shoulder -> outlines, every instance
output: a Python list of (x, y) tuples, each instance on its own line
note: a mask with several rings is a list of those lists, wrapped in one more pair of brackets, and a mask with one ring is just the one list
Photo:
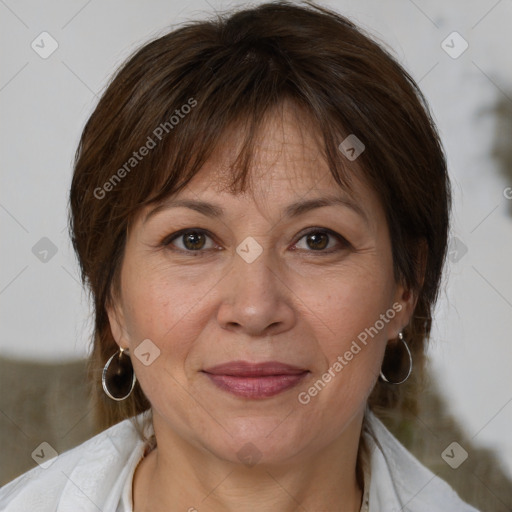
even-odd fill
[(412, 512), (479, 512), (475, 508), (464, 502), (450, 486), (422, 464), (397, 440), (385, 426), (371, 411), (367, 410), (365, 418), (365, 434), (369, 443), (371, 452), (370, 459), (371, 472), (370, 489), (370, 509), (373, 502), (376, 511), (392, 503), (396, 509)]
[(55, 511), (59, 505), (64, 510), (95, 510), (97, 506), (104, 511), (103, 504), (108, 500), (113, 488), (122, 484), (120, 477), (136, 451), (137, 446), (143, 449), (143, 444), (132, 421), (142, 421), (140, 416), (122, 421), (72, 449), (62, 453), (18, 477), (0, 489), (0, 510), (10, 512), (24, 510)]

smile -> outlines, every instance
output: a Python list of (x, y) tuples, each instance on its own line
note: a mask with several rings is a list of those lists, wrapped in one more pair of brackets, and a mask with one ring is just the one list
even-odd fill
[(203, 371), (215, 386), (236, 396), (251, 399), (261, 399), (271, 397), (297, 386), (310, 371), (283, 363), (274, 362), (256, 363), (250, 363), (243, 361), (232, 361)]

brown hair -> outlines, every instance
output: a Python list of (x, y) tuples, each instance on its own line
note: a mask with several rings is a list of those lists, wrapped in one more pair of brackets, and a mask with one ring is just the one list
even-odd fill
[[(232, 167), (232, 191), (244, 190), (256, 136), (265, 114), (287, 100), (305, 113), (304, 123), (315, 127), (319, 143), (332, 174), (339, 185), (350, 188), (350, 172), (357, 172), (338, 148), (348, 134), (355, 134), (367, 147), (357, 160), (359, 177), (375, 190), (385, 210), (391, 240), (395, 278), (417, 293), (418, 301), (411, 321), (404, 334), (413, 354), (416, 375), (421, 375), (424, 347), (430, 333), (432, 308), (437, 298), (448, 237), (450, 192), (444, 153), (425, 99), (412, 78), (389, 53), (344, 16), (308, 2), (300, 6), (289, 2), (275, 2), (237, 11), (206, 21), (191, 22), (144, 45), (124, 64), (111, 81), (84, 129), (77, 152), (70, 194), (70, 231), (81, 268), (82, 280), (89, 286), (94, 303), (95, 320), (93, 345), (88, 367), (101, 429), (149, 409), (149, 403), (138, 383), (129, 399), (116, 403), (105, 396), (101, 387), (101, 372), (108, 358), (118, 350), (110, 329), (106, 308), (119, 289), (119, 278), (128, 227), (142, 207), (180, 191), (196, 174), (231, 126), (236, 123), (243, 127), (244, 141)], [(394, 387), (378, 382), (370, 399), (370, 405), (392, 407), (398, 403), (400, 393), (410, 382)]]

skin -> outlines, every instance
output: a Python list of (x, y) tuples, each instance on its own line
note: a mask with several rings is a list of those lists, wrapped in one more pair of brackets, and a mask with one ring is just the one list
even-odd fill
[[(215, 153), (178, 197), (211, 202), (225, 209), (223, 217), (213, 218), (184, 207), (163, 209), (143, 222), (151, 206), (140, 213), (128, 235), (121, 273), (121, 288), (113, 306), (108, 309), (112, 332), (119, 346), (129, 348), (137, 378), (152, 405), (157, 448), (138, 464), (133, 483), (134, 510), (206, 511), (360, 511), (362, 492), (356, 481), (357, 452), (366, 401), (379, 374), (385, 347), (408, 324), (415, 305), (415, 296), (393, 279), (391, 247), (384, 211), (372, 189), (356, 179), (353, 193), (344, 192), (334, 181), (310, 132), (300, 130), (296, 112), (285, 103), (282, 110), (269, 116), (262, 131), (251, 170), (251, 192), (234, 195), (222, 188), (236, 141), (236, 132)], [(215, 387), (201, 369), (238, 359), (254, 362), (279, 360), (311, 371), (299, 386), (260, 401), (237, 397)], [(395, 304), (402, 308), (306, 406), (298, 402), (298, 394), (309, 389), (362, 332)], [(364, 213), (368, 220), (348, 206), (337, 204), (314, 209), (291, 219), (283, 211), (292, 202), (333, 194), (352, 200)], [(250, 235), (264, 249), (259, 258), (248, 264), (235, 250)], [(147, 367), (134, 354), (136, 347), (147, 338), (159, 348), (161, 354)], [(179, 236), (166, 246), (161, 241), (185, 227), (209, 231), (199, 242)], [(253, 467), (242, 463), (237, 454), (248, 442), (259, 459)], [(348, 243), (334, 236), (313, 240), (304, 235), (310, 230), (321, 236), (325, 228), (346, 238)]]

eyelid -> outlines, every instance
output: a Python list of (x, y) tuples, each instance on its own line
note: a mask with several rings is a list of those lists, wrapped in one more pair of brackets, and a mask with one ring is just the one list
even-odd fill
[[(324, 233), (335, 239), (343, 246), (352, 247), (352, 244), (342, 235), (331, 229), (318, 226), (314, 226), (312, 227), (306, 228), (298, 234), (294, 245), (295, 245), (304, 237), (311, 233)], [(308, 252), (322, 254), (322, 253), (327, 254), (336, 251), (336, 248), (332, 248), (329, 250), (324, 250), (318, 251), (310, 250), (305, 252)]]
[[(159, 245), (167, 247), (172, 244), (173, 241), (177, 239), (190, 232), (195, 232), (206, 235), (208, 237), (215, 243), (215, 237), (207, 230), (203, 228), (185, 228), (178, 231), (172, 233), (164, 237)], [(207, 252), (204, 250), (199, 250), (195, 251), (176, 248), (177, 252), (196, 253)]]
[[(328, 228), (316, 226), (312, 226), (303, 229), (296, 237), (292, 247), (293, 247), (303, 238), (309, 234), (314, 233), (324, 233), (337, 240), (342, 247), (352, 247), (352, 244), (342, 235)], [(167, 247), (171, 245), (173, 241), (181, 237), (185, 234), (191, 232), (195, 232), (203, 234), (210, 238), (214, 243), (218, 245), (213, 234), (203, 228), (185, 228), (164, 237), (159, 246)], [(208, 253), (214, 250), (221, 250), (217, 248), (212, 249), (187, 250), (179, 248), (169, 249), (171, 250), (183, 253), (191, 253), (195, 254)], [(306, 250), (298, 249), (301, 251), (319, 254), (328, 254), (339, 250), (335, 247), (328, 250)]]

